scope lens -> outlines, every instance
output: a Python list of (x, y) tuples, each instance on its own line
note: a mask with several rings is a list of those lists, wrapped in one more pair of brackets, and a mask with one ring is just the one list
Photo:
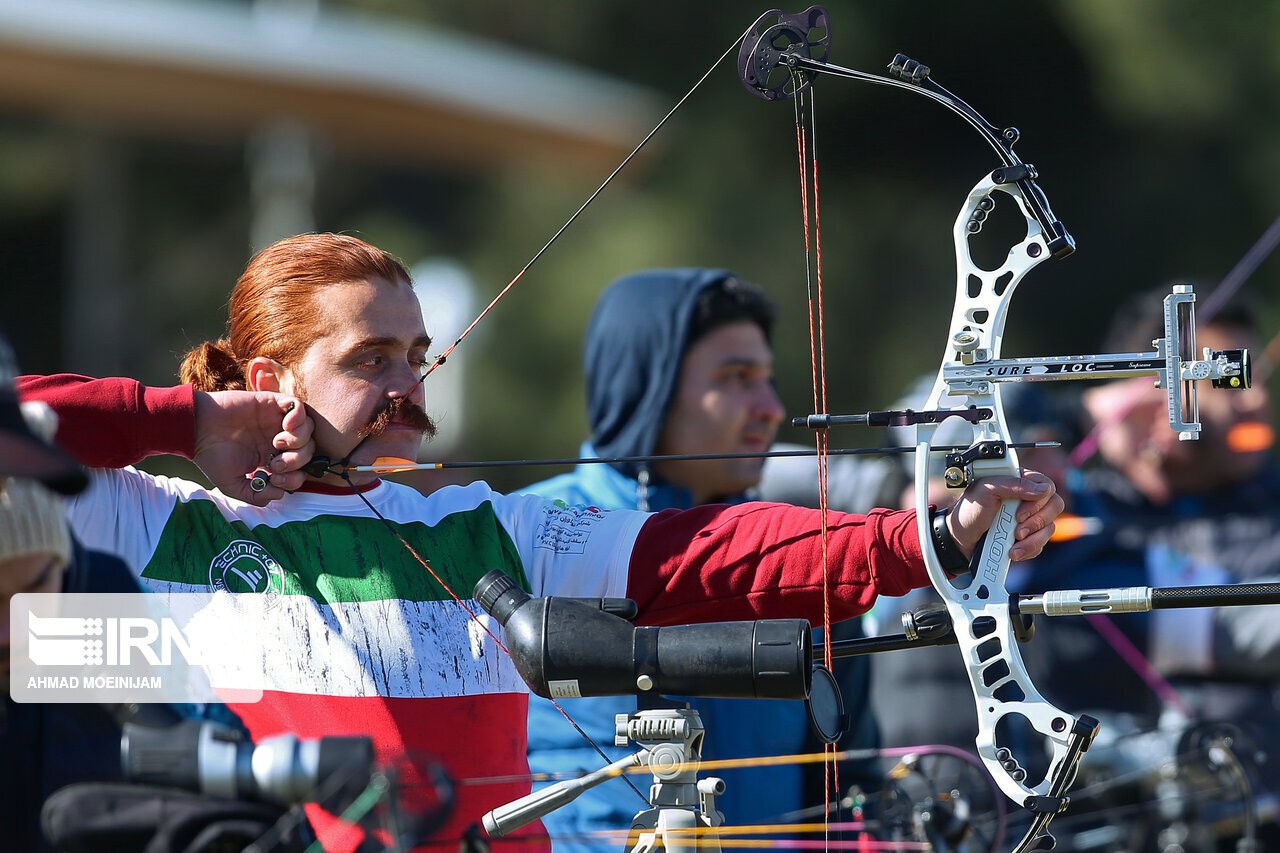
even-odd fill
[(530, 598), (528, 594), (519, 588), (513, 579), (500, 570), (493, 570), (482, 577), (474, 589), (473, 596), (482, 608), (505, 626), (513, 611)]

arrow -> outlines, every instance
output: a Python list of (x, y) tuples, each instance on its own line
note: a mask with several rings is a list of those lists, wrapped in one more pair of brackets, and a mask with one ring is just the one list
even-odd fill
[[(796, 450), (732, 453), (575, 458), (514, 460), (440, 462), (420, 463), (398, 457), (378, 457), (371, 465), (358, 465), (341, 468), (325, 467), (330, 473), (359, 472), (386, 474), (420, 470), (431, 470), (552, 465), (635, 463), (675, 460), (684, 461), (754, 458), (812, 457), (817, 455), (816, 450)], [(832, 449), (829, 455), (865, 455), (913, 453), (916, 447)], [(1061, 447), (1060, 441), (1010, 443), (1011, 448), (1046, 448)], [(931, 448), (934, 453), (960, 452), (968, 448), (959, 446)]]

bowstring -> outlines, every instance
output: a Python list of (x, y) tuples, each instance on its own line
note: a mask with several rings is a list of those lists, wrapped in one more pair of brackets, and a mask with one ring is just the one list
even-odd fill
[[(798, 91), (794, 99), (804, 247), (805, 279), (806, 283), (814, 412), (821, 415), (827, 412), (824, 320), (816, 142), (816, 112), (812, 86), (802, 88), (803, 77), (793, 69), (791, 74), (792, 84)], [(824, 661), (832, 660), (831, 641), (828, 494), (829, 436), (825, 427), (815, 431), (822, 563), (823, 631)], [(835, 744), (825, 743), (824, 748), (824, 823), (829, 823), (833, 789), (838, 795), (839, 783)], [(812, 170), (812, 227), (810, 215), (810, 170)]]
[[(810, 137), (813, 189), (815, 264), (815, 276), (818, 296), (819, 374), (821, 385), (821, 413), (825, 414), (828, 410), (826, 379), (824, 304), (819, 197), (818, 162), (816, 147), (816, 96), (810, 87), (809, 98), (811, 131)], [(820, 431), (821, 445), (818, 455), (819, 465), (819, 497), (823, 542), (823, 633), (824, 661), (832, 661), (830, 598), (830, 567), (828, 558), (829, 464), (830, 455), (829, 434), (825, 429)], [(836, 744), (825, 744), (830, 760), (827, 765), (831, 775), (830, 785), (839, 799), (839, 770), (835, 760)]]

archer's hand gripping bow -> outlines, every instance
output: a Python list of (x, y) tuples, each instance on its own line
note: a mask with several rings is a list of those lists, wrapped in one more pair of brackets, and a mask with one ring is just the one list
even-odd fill
[[(1001, 162), (970, 191), (953, 228), (957, 265), (956, 298), (938, 376), (922, 412), (885, 413), (917, 425), (916, 505), (922, 549), (934, 587), (947, 605), (975, 698), (979, 725), (976, 740), (979, 756), (1001, 790), (1036, 816), (1014, 853), (1053, 847), (1047, 824), (1070, 802), (1065, 795), (1081, 759), (1099, 729), (1096, 719), (1074, 716), (1048, 703), (1033, 686), (1016, 647), (1022, 619), (1012, 610), (1005, 583), (1016, 526), (1017, 501), (1005, 501), (973, 560), (970, 573), (953, 580), (942, 567), (932, 545), (928, 488), (931, 446), (938, 424), (949, 415), (961, 415), (973, 431), (969, 450), (947, 455), (947, 486), (960, 489), (979, 477), (1019, 474), (1002, 407), (1000, 388), (1002, 382), (1097, 378), (1151, 374), (1168, 394), (1171, 426), (1185, 439), (1197, 437), (1199, 429), (1194, 380), (1209, 379), (1220, 387), (1249, 387), (1248, 353), (1240, 350), (1194, 357), (1194, 295), (1189, 287), (1179, 287), (1165, 301), (1165, 338), (1154, 342), (1156, 353), (1016, 359), (999, 359), (1009, 301), (1025, 273), (1048, 258), (1065, 258), (1075, 250), (1074, 240), (1054, 215), (1036, 182), (1037, 172), (1011, 151), (1020, 134), (1014, 127), (998, 131), (971, 107), (934, 82), (927, 67), (898, 54), (889, 67), (890, 77), (867, 74), (827, 63), (832, 28), (826, 10), (816, 6), (796, 15), (767, 12), (747, 31), (738, 60), (739, 75), (750, 92), (769, 101), (802, 96), (820, 72), (903, 89), (926, 96), (960, 116), (985, 139)], [(969, 246), (1002, 195), (1012, 198), (1026, 221), (1026, 234), (996, 270), (986, 270), (974, 263)], [(1034, 733), (1050, 758), (1044, 771), (1033, 765), (1037, 757), (1015, 753), (1007, 738), (1016, 727)], [(816, 416), (803, 420), (816, 427), (827, 427), (834, 419)], [(946, 397), (961, 397), (962, 405), (941, 409)]]

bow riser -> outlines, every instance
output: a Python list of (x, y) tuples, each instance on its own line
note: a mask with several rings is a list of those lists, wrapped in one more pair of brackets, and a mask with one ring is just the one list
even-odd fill
[[(943, 364), (968, 364), (988, 361), (999, 357), (1011, 298), (1018, 284), (1028, 271), (1051, 257), (1045, 242), (1043, 229), (1031, 213), (1018, 184), (1002, 184), (995, 181), (998, 170), (981, 179), (970, 192), (956, 219), (952, 230), (956, 256), (956, 299), (951, 319), (949, 340), (942, 359)], [(1027, 230), (1025, 238), (1009, 249), (1004, 264), (993, 270), (985, 270), (974, 261), (970, 244), (997, 205), (997, 194), (1006, 195), (1016, 203), (1026, 222)]]
[[(974, 696), (979, 725), (976, 742), (979, 755), (1001, 791), (1018, 803), (1033, 797), (1057, 796), (1052, 785), (1072, 750), (1073, 717), (1047, 702), (1035, 689), (1019, 654), (1014, 619), (1005, 589), (1010, 549), (1015, 541), (1017, 500), (1004, 501), (969, 575), (953, 580), (946, 575), (933, 550), (928, 525), (920, 525), (921, 544), (932, 582), (948, 606)], [(997, 183), (995, 171), (976, 183), (958, 214), (953, 231), (957, 263), (956, 296), (943, 363), (925, 407), (938, 409), (953, 391), (945, 376), (948, 369), (998, 358), (1011, 297), (1026, 272), (1051, 257), (1040, 224), (1031, 213), (1017, 183)], [(1009, 436), (997, 382), (973, 381), (962, 390), (963, 404), (992, 410), (992, 418), (970, 425), (973, 443), (994, 441), (1006, 445), (997, 457), (976, 459), (967, 465), (973, 478), (1019, 474), (1017, 454), (1007, 447)], [(996, 195), (1004, 195), (1017, 204), (1027, 224), (1026, 236), (1010, 249), (1003, 265), (988, 271), (975, 264), (970, 249), (971, 241), (996, 205)], [(1022, 767), (998, 742), (999, 723), (1016, 714), (1045, 741), (1049, 772), (1037, 780), (1035, 769)], [(918, 517), (927, 519), (931, 453), (935, 425), (922, 425), (917, 431), (916, 496)]]

